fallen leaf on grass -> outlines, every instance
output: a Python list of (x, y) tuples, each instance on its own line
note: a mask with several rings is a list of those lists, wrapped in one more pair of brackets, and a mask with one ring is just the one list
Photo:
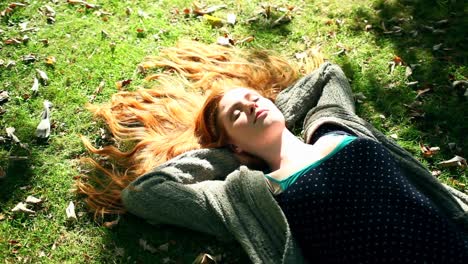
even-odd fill
[(39, 89), (39, 82), (37, 78), (35, 77), (34, 76), (33, 86), (32, 84), (31, 90), (33, 94), (34, 94), (38, 93)]
[(368, 98), (361, 92), (357, 93), (356, 93), (353, 95), (355, 100), (359, 103), (361, 103)]
[(274, 27), (278, 26), (282, 24), (288, 23), (292, 20), (292, 16), (290, 12), (288, 11), (277, 19), (270, 25), (273, 27)]
[(227, 19), (226, 19), (228, 24), (235, 25), (236, 23), (236, 18), (237, 18), (236, 14), (230, 13), (227, 15)]
[(118, 81), (116, 83), (116, 87), (119, 91), (120, 90), (125, 87), (129, 85), (132, 81), (132, 79), (126, 79), (128, 80), (124, 80)]
[(97, 7), (97, 5), (88, 3), (88, 2), (81, 0), (67, 0), (67, 3), (70, 4), (76, 4), (85, 6), (87, 8), (92, 9)]
[(26, 4), (17, 2), (12, 2), (14, 3), (10, 3), (9, 6), (10, 8), (23, 7), (27, 6)]
[(18, 45), (22, 43), (22, 39), (18, 38), (11, 38), (6, 40), (5, 39), (4, 44), (9, 45)]
[(116, 220), (105, 222), (103, 224), (104, 227), (111, 229), (116, 226), (119, 222), (120, 221), (120, 217), (119, 216)]
[(36, 56), (33, 54), (30, 54), (22, 56), (22, 61), (25, 63), (31, 63), (36, 61)]
[(412, 75), (413, 72), (411, 67), (407, 66), (405, 70), (405, 77), (407, 78)]
[(235, 44), (239, 44), (252, 42), (255, 38), (254, 36), (247, 36), (249, 37), (245, 37), (245, 38), (235, 42)]
[(29, 195), (26, 199), (26, 203), (33, 204), (38, 204), (42, 203), (42, 199), (37, 198), (33, 196)]
[(0, 90), (0, 104), (2, 104), (8, 101), (9, 99), (9, 95), (8, 91)]
[(164, 252), (168, 252), (170, 243), (168, 242), (166, 243), (165, 243), (161, 245), (157, 248), (159, 250), (157, 251)]
[(437, 163), (445, 167), (459, 167), (463, 169), (467, 167), (467, 162), (463, 157), (456, 155), (456, 156), (449, 160), (447, 160)]
[(75, 206), (73, 202), (71, 201), (66, 209), (66, 212), (67, 220), (77, 220), (77, 217), (75, 211)]
[(50, 120), (50, 108), (52, 107), (52, 103), (50, 101), (46, 100), (43, 103), (43, 105), (44, 109), (41, 115), (41, 120), (36, 129), (36, 137), (41, 138), (48, 138), (50, 134), (51, 125)]
[(130, 16), (133, 12), (133, 11), (130, 7), (126, 7), (125, 12), (127, 16)]
[(219, 5), (211, 6), (207, 8), (202, 8), (194, 4), (194, 8), (192, 12), (193, 13), (196, 15), (202, 16), (213, 13), (218, 10), (221, 9), (227, 8), (227, 5)]
[(44, 71), (37, 69), (36, 70), (36, 71), (38, 75), (39, 79), (42, 83), (42, 84), (47, 85), (48, 85), (49, 79), (47, 75)]
[(3, 9), (5, 10), (0, 11), (0, 16), (3, 16), (1, 17), (8, 15), (13, 12), (14, 9), (18, 7), (24, 7), (27, 5), (23, 3), (13, 2), (15, 3), (10, 3), (7, 8)]
[(466, 187), (466, 184), (459, 181), (453, 178), (449, 178), (449, 180), (453, 185), (458, 186), (464, 188)]
[(145, 240), (140, 238), (139, 241), (139, 245), (144, 249), (142, 250), (148, 251), (152, 253), (156, 253), (157, 251), (157, 249), (152, 246)]
[(137, 13), (139, 17), (144, 18), (148, 18), (149, 16), (147, 13), (140, 9), (139, 9)]
[(22, 212), (30, 214), (34, 214), (36, 212), (32, 210), (27, 208), (27, 204), (22, 202), (20, 202), (10, 211), (15, 212)]
[(4, 220), (6, 218), (4, 214), (2, 213), (0, 213), (0, 221)]
[(432, 176), (436, 177), (440, 176), (442, 172), (439, 170), (433, 170), (435, 171), (431, 171)]
[(425, 88), (427, 89), (417, 90), (417, 94), (415, 98), (416, 99), (423, 95), (424, 94), (432, 90), (430, 89), (432, 88)]
[(441, 43), (439, 44), (437, 44), (433, 46), (433, 50), (436, 51), (437, 51), (441, 48), (443, 44)]
[(202, 253), (197, 256), (197, 257), (193, 262), (192, 264), (216, 264), (217, 262), (214, 257), (209, 254), (205, 253)]
[(16, 143), (21, 143), (20, 141), (14, 133), (15, 132), (15, 128), (13, 127), (8, 127), (7, 129), (6, 127), (6, 132), (8, 137), (9, 137)]
[(429, 147), (420, 142), (419, 145), (424, 157), (430, 157), (436, 154), (440, 151), (440, 148), (438, 147)]
[(216, 43), (219, 45), (225, 46), (229, 46), (234, 45), (234, 41), (231, 36), (226, 34), (226, 35), (222, 37), (218, 37)]
[(53, 66), (56, 62), (56, 58), (53, 56), (49, 56), (45, 59), (45, 63), (50, 66)]
[(124, 248), (118, 247), (114, 249), (116, 250), (114, 251), (116, 256), (121, 257), (123, 257), (125, 255), (125, 251)]
[(211, 26), (215, 27), (219, 27), (223, 25), (223, 20), (220, 18), (206, 14), (204, 16), (203, 14), (203, 19), (208, 22)]
[(411, 82), (407, 82), (406, 85), (409, 86), (413, 86), (418, 84), (420, 82), (418, 81), (413, 81)]
[(42, 11), (43, 15), (45, 15), (47, 18), (47, 23), (51, 24), (55, 23), (55, 18), (56, 14), (54, 9), (51, 7), (47, 5), (45, 5)]

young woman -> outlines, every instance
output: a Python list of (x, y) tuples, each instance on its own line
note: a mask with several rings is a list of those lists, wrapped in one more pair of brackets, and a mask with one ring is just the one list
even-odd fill
[(203, 145), (212, 146), (215, 141), (218, 146), (228, 146), (235, 154), (258, 158), (267, 163), (265, 178), (276, 200), (286, 216), (292, 232), (307, 261), (323, 263), (355, 263), (359, 262), (382, 263), (422, 262), (437, 263), (465, 263), (468, 259), (468, 238), (462, 229), (437, 208), (436, 204), (412, 184), (392, 153), (376, 140), (358, 136), (350, 130), (337, 124), (323, 124), (315, 130), (306, 143), (299, 139), (286, 128), (283, 114), (272, 102), (253, 90), (245, 88), (235, 88), (224, 92), (213, 93), (205, 103), (199, 122), (197, 131)]
[[(464, 262), (467, 257), (467, 207), (442, 185), (418, 162), (402, 149), (355, 115), (351, 90), (344, 74), (338, 67), (315, 57), (305, 77), (298, 80), (298, 71), (285, 60), (262, 52), (248, 53), (244, 51), (194, 43), (188, 43), (165, 51), (162, 55), (144, 63), (141, 68), (161, 67), (167, 70), (148, 79), (158, 79), (160, 85), (154, 89), (118, 93), (110, 104), (91, 109), (106, 120), (112, 133), (119, 139), (134, 142), (126, 153), (114, 147), (94, 148), (85, 140), (87, 147), (96, 154), (110, 158), (117, 170), (109, 170), (94, 161), (107, 177), (90, 177), (78, 183), (78, 191), (87, 195), (87, 201), (96, 214), (130, 212), (156, 224), (173, 224), (211, 234), (223, 239), (235, 239), (240, 243), (254, 263), (349, 262)], [(297, 126), (304, 119), (304, 143), (287, 129)]]

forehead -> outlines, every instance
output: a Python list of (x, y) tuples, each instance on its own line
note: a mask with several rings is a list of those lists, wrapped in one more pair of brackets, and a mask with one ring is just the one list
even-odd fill
[(230, 106), (230, 105), (239, 101), (243, 99), (248, 99), (249, 96), (254, 95), (258, 95), (256, 94), (258, 93), (253, 90), (246, 88), (237, 88), (227, 91), (220, 101), (220, 112), (227, 110), (226, 108)]

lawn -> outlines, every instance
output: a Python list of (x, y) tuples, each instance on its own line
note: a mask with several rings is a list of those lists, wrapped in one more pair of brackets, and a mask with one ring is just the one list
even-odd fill
[[(147, 55), (156, 55), (161, 49), (172, 45), (181, 39), (192, 39), (207, 43), (216, 43), (219, 37), (229, 36), (240, 48), (271, 49), (295, 62), (304, 50), (319, 45), (327, 59), (340, 65), (348, 76), (355, 94), (359, 114), (388, 136), (394, 139), (421, 161), (442, 181), (466, 193), (468, 181), (464, 157), (468, 157), (468, 56), (466, 6), (463, 0), (364, 0), (280, 1), (209, 1), (199, 2), (176, 0), (145, 1), (91, 0), (87, 2), (79, 0), (26, 0), (0, 2), (0, 259), (7, 263), (164, 263), (202, 263), (197, 257), (209, 254), (219, 263), (245, 263), (248, 259), (237, 244), (223, 242), (193, 231), (167, 226), (152, 226), (131, 215), (113, 216), (95, 221), (82, 200), (71, 191), (75, 178), (84, 172), (77, 159), (88, 155), (79, 138), (83, 134), (98, 146), (104, 140), (103, 123), (94, 119), (84, 106), (88, 102), (99, 103), (108, 101), (111, 95), (118, 91), (117, 81), (132, 80), (123, 90), (132, 90), (149, 85), (136, 67)], [(45, 100), (52, 102), (50, 136), (46, 139), (36, 138), (36, 128), (41, 120)], [(12, 212), (13, 207), (25, 201), (29, 195), (41, 200), (36, 204), (30, 200), (27, 208), (35, 212)], [(77, 219), (68, 219), (65, 209), (74, 202)], [(210, 19), (196, 14), (217, 6)], [(228, 13), (236, 16), (235, 24), (226, 23)], [(460, 162), (446, 162), (457, 156)], [(118, 225), (108, 224), (118, 219)]]

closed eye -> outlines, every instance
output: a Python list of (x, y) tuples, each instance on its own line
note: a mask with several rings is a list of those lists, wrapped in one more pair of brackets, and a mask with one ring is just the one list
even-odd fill
[(233, 120), (237, 120), (237, 119), (240, 115), (241, 111), (238, 109), (237, 109), (233, 111), (232, 118)]

